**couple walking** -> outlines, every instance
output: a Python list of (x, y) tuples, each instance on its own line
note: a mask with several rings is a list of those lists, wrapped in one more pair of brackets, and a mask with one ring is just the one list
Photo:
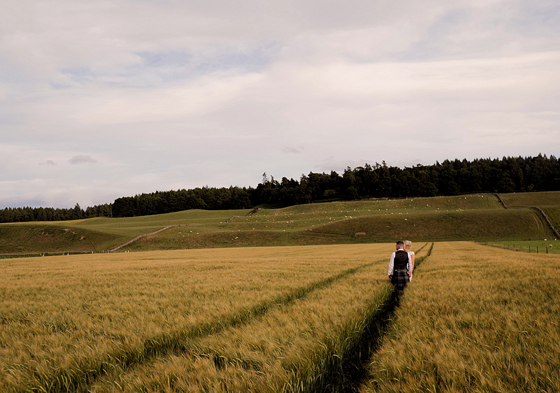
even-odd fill
[(398, 294), (402, 296), (405, 286), (411, 281), (414, 268), (415, 253), (411, 250), (412, 242), (408, 240), (396, 242), (396, 251), (392, 253), (389, 264), (388, 275)]

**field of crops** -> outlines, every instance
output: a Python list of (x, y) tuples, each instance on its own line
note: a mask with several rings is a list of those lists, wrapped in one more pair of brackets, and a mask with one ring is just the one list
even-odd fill
[[(139, 384), (160, 391), (164, 382), (173, 379), (176, 387), (219, 383), (225, 377), (224, 386), (260, 386), (272, 377), (277, 385), (296, 385), (301, 381), (321, 380), (321, 364), (314, 361), (325, 357), (325, 344), (329, 351), (352, 343), (346, 340), (367, 317), (385, 304), (391, 292), (385, 278), (387, 245), (193, 250), (188, 251), (78, 255), (11, 260), (1, 262), (0, 290), (3, 301), (0, 311), (1, 391), (88, 391), (117, 391), (119, 385), (132, 390)], [(192, 381), (199, 368), (213, 369), (215, 378)], [(160, 376), (144, 370), (161, 369)], [(179, 368), (181, 377), (173, 376)], [(304, 372), (303, 363), (310, 369)], [(233, 369), (238, 370), (226, 378)]]
[(375, 392), (556, 392), (560, 391), (560, 361), (558, 355), (560, 351), (560, 284), (556, 278), (560, 272), (560, 255), (529, 254), (476, 245), (472, 243), (437, 243), (429, 259), (416, 273), (395, 316), (395, 320), (380, 349), (372, 358), (370, 366), (371, 378), (360, 391), (364, 393)]
[[(191, 391), (316, 392), (358, 389), (362, 392), (478, 391), (515, 392), (559, 391), (560, 387), (560, 362), (558, 358), (560, 331), (558, 298), (560, 294), (560, 256), (528, 254), (464, 242), (416, 244), (419, 264), (413, 279), (395, 312), (391, 287), (385, 274), (392, 244), (245, 248), (76, 255), (1, 261), (0, 291), (3, 301), (0, 311), (0, 392), (42, 391), (47, 392), (176, 392)], [(359, 370), (367, 367), (369, 376)]]

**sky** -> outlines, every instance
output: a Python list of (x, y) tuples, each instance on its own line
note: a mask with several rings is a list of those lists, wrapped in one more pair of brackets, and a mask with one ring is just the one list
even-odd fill
[(390, 166), (429, 165), (446, 160), (560, 155), (560, 3), (556, 0), (396, 0), (390, 1), (368, 0), (97, 0), (0, 0), (0, 207), (84, 207), (113, 202), (116, 198), (144, 193), (202, 187), (257, 187), (264, 173), (280, 181), (282, 177), (297, 179), (312, 172), (327, 173), (385, 161)]

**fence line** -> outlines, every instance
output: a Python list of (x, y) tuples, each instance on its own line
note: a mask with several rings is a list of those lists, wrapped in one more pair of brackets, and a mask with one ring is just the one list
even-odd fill
[(505, 204), (501, 197), (500, 197), (498, 193), (494, 193), (494, 194), (498, 199), (505, 209), (509, 209), (508, 208)]
[(560, 238), (560, 235), (546, 215), (543, 210), (538, 207), (531, 207), (531, 208), (536, 210), (541, 213), (541, 214), (545, 220), (548, 224), (550, 228), (553, 232), (556, 237), (556, 238)]

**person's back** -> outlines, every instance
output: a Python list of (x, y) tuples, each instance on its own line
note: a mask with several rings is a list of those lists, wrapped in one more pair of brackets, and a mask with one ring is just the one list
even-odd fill
[(389, 277), (396, 290), (398, 295), (402, 295), (403, 291), (409, 280), (409, 276), (408, 272), (409, 264), (410, 260), (409, 255), (403, 248), (403, 243), (404, 242), (400, 241), (396, 243), (397, 250), (393, 253), (392, 253), (389, 265)]
[(395, 252), (394, 263), (394, 269), (397, 270), (405, 269), (406, 271), (408, 268), (409, 256), (407, 252), (402, 249), (400, 249)]

